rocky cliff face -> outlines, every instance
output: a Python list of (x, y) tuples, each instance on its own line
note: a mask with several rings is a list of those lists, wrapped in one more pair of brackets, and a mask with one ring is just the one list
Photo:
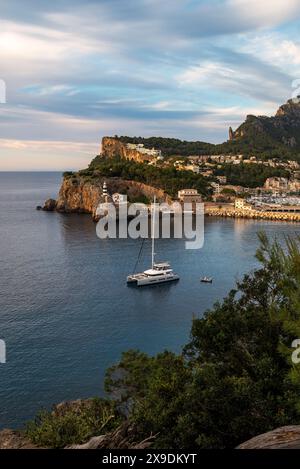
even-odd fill
[(291, 426), (282, 427), (277, 429), (255, 437), (244, 443), (238, 446), (237, 449), (247, 449), (245, 450), (254, 449), (300, 449), (300, 426), (293, 425)]
[(103, 180), (100, 179), (94, 182), (88, 181), (84, 178), (77, 176), (79, 177), (64, 178), (62, 185), (59, 192), (59, 196), (56, 205), (56, 210), (60, 212), (70, 213), (74, 212), (79, 213), (88, 213), (95, 214), (96, 209), (102, 198), (102, 190)]
[(142, 195), (146, 196), (151, 201), (155, 195), (159, 202), (172, 202), (171, 198), (162, 190), (136, 181), (129, 181), (118, 178), (94, 178), (91, 180), (81, 176), (74, 176), (70, 177), (65, 177), (62, 184), (56, 204), (45, 204), (44, 209), (49, 210), (50, 205), (52, 210), (65, 213), (88, 213), (92, 214), (93, 218), (96, 218), (96, 211), (98, 204), (105, 201), (102, 192), (103, 183), (105, 179), (107, 185), (108, 193), (112, 195), (114, 193), (126, 193), (129, 199), (134, 199)]
[(138, 162), (145, 162), (151, 160), (149, 156), (141, 153), (136, 150), (127, 148), (126, 144), (122, 142), (118, 139), (114, 137), (103, 137), (102, 142), (102, 148), (101, 153), (104, 157), (109, 158), (121, 157), (122, 158)]
[(300, 99), (293, 100), (290, 100), (279, 108), (275, 116), (272, 117), (248, 115), (245, 122), (232, 134), (232, 141), (240, 141), (244, 140), (253, 145), (254, 149), (257, 143), (259, 144), (261, 139), (268, 143), (270, 147), (281, 145), (293, 149), (300, 149)]

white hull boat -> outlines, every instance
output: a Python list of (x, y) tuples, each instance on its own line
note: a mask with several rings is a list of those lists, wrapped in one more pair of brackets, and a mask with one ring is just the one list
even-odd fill
[(132, 274), (127, 277), (127, 284), (134, 284), (137, 286), (142, 286), (160, 284), (179, 280), (179, 275), (173, 272), (173, 270), (168, 262), (155, 262), (154, 242), (155, 236), (155, 198), (154, 201), (154, 207), (152, 217), (151, 231), (152, 243), (152, 264), (151, 268), (141, 273)]
[(168, 263), (155, 263), (152, 268), (141, 273), (134, 274), (127, 276), (127, 283), (134, 283), (138, 286), (151, 285), (168, 282), (172, 281), (179, 280), (179, 275), (173, 272)]

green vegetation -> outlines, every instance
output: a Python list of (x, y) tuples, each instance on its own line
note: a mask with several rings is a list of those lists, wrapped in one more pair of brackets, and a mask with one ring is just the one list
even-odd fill
[(65, 405), (62, 409), (54, 408), (51, 412), (44, 410), (39, 413), (34, 421), (28, 423), (26, 431), (26, 435), (38, 446), (56, 448), (62, 448), (71, 444), (79, 444), (87, 441), (90, 437), (107, 432), (117, 427), (121, 420), (116, 410), (114, 402), (98, 398), (95, 398), (88, 401), (75, 402), (74, 405)]
[[(205, 178), (190, 171), (178, 171), (173, 167), (159, 168), (143, 163), (139, 163), (122, 159), (105, 159), (98, 156), (91, 163), (87, 171), (90, 175), (96, 172), (97, 176), (108, 177), (119, 177), (123, 179), (131, 180), (141, 182), (165, 190), (170, 196), (177, 197), (178, 190), (185, 188), (193, 188), (198, 189), (199, 193), (205, 195), (209, 194), (208, 182)], [(80, 172), (81, 176), (84, 173)]]
[(67, 179), (73, 177), (75, 173), (74, 173), (71, 171), (66, 171), (63, 173), (63, 177)]
[(244, 164), (242, 163), (238, 165), (230, 164), (223, 164), (221, 168), (216, 168), (214, 172), (214, 176), (223, 176), (223, 175), (227, 177), (227, 183), (229, 184), (252, 188), (258, 187), (262, 187), (267, 178), (272, 177), (288, 177), (290, 176), (288, 171), (284, 169), (271, 167), (260, 164)]
[(213, 155), (217, 154), (232, 155), (242, 154), (246, 157), (255, 155), (264, 160), (272, 158), (277, 158), (283, 160), (293, 159), (300, 160), (300, 153), (299, 148), (294, 149), (282, 143), (281, 133), (282, 129), (279, 132), (275, 127), (264, 120), (265, 131), (259, 133), (250, 118), (244, 123), (242, 128), (244, 133), (243, 137), (232, 141), (228, 141), (220, 144), (212, 144), (200, 141), (190, 142), (172, 138), (154, 137), (147, 138), (122, 136), (118, 138), (125, 143), (141, 143), (150, 148), (154, 147), (161, 150), (163, 155), (167, 157), (178, 155), (184, 156), (201, 155)]
[(128, 197), (128, 201), (131, 203), (142, 203), (147, 205), (151, 203), (151, 200), (146, 196), (142, 194), (138, 194), (140, 195), (132, 196), (132, 195)]
[(283, 247), (278, 242), (270, 243), (265, 234), (260, 234), (260, 247), (256, 255), (260, 265), (256, 270), (244, 277), (222, 302), (218, 303), (200, 319), (193, 320), (190, 340), (180, 355), (167, 351), (154, 356), (132, 350), (124, 353), (120, 361), (106, 372), (106, 391), (115, 397), (116, 401), (99, 400), (90, 408), (58, 410), (41, 413), (35, 421), (29, 424), (27, 432), (32, 441), (43, 446), (62, 447), (67, 444), (86, 441), (92, 435), (104, 433), (115, 427), (121, 421), (115, 409), (121, 409), (137, 430), (136, 441), (148, 437), (151, 433), (156, 434), (155, 447), (172, 449), (209, 448), (232, 448), (251, 437), (283, 425), (300, 424), (300, 366), (292, 363), (292, 342), (300, 335), (300, 236), (294, 240), (288, 239)]
[(261, 235), (261, 247), (256, 255), (262, 266), (244, 278), (222, 303), (217, 304), (200, 319), (195, 319), (192, 326), (191, 337), (181, 356), (167, 351), (152, 357), (138, 351), (125, 352), (119, 364), (107, 371), (106, 391), (119, 393), (121, 402), (130, 402), (131, 419), (138, 423), (142, 436), (157, 432), (156, 446), (160, 448), (186, 449), (191, 448), (230, 448), (256, 435), (283, 425), (300, 423), (300, 369), (291, 363), (291, 343), (300, 334), (300, 237), (295, 241), (287, 240), (286, 250), (282, 249), (278, 243), (270, 244), (265, 236)]
[(139, 137), (134, 137), (122, 136), (117, 138), (124, 143), (144, 144), (148, 149), (153, 147), (161, 150), (164, 156), (169, 156), (180, 155), (184, 156), (205, 154), (206, 155), (215, 154), (215, 145), (209, 143), (198, 141), (193, 142), (183, 141), (174, 138), (154, 137), (147, 138)]

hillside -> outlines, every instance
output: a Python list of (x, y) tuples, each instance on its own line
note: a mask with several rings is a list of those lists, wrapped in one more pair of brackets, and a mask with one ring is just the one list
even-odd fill
[(212, 144), (200, 141), (190, 142), (172, 138), (154, 137), (147, 138), (122, 136), (117, 138), (124, 143), (140, 143), (145, 145), (145, 147), (159, 149), (165, 157), (176, 155), (187, 156), (191, 155), (234, 154), (239, 154), (260, 156), (263, 159), (275, 158), (300, 160), (300, 98), (298, 101), (290, 100), (279, 108), (274, 117), (248, 115), (245, 121), (234, 131), (230, 128), (228, 141), (221, 144)]

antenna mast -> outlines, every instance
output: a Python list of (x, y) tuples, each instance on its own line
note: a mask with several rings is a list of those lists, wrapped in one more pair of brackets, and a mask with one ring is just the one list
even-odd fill
[(152, 246), (152, 269), (154, 266), (154, 260), (155, 254), (154, 250), (155, 242), (155, 216), (156, 200), (156, 196), (154, 196), (154, 200), (152, 213), (151, 216), (152, 216), (151, 223), (151, 228)]

